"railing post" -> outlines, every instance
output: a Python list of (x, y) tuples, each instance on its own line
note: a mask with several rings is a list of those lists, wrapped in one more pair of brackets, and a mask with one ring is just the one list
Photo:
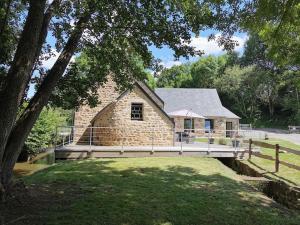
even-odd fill
[(57, 142), (57, 127), (56, 125), (55, 132), (55, 141), (54, 152), (56, 150)]
[(122, 151), (124, 151), (124, 131), (123, 129), (122, 136)]
[(90, 149), (91, 151), (92, 137), (92, 127), (90, 127), (89, 137), (89, 141)]
[(153, 148), (154, 142), (154, 127), (152, 127), (152, 148), (151, 148), (153, 152), (153, 150), (154, 146)]
[(208, 138), (208, 151), (210, 151), (210, 143), (211, 135), (211, 131), (209, 129)]
[(252, 140), (250, 137), (249, 142), (249, 161), (251, 159), (252, 153)]
[(234, 146), (236, 152), (237, 144), (237, 133), (234, 138)]
[(182, 143), (183, 141), (182, 136), (182, 132), (180, 132), (180, 136), (181, 146), (181, 152), (182, 150)]
[(276, 148), (275, 151), (276, 149), (275, 158), (275, 172), (278, 172), (279, 170), (279, 162), (280, 164), (279, 157), (279, 151), (280, 147), (279, 144), (276, 144)]

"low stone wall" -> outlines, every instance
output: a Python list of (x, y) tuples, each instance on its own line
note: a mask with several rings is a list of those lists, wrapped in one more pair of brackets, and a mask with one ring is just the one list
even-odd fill
[(268, 179), (268, 180), (260, 184), (257, 188), (269, 197), (274, 199), (277, 202), (288, 207), (288, 208), (300, 210), (300, 187), (293, 187), (284, 182), (279, 180), (275, 180), (268, 176), (262, 174), (257, 171), (241, 161), (237, 160), (233, 158), (220, 158), (219, 160), (226, 165), (237, 172), (239, 174), (255, 177), (264, 177)]
[(150, 145), (159, 146), (174, 146), (174, 140), (173, 131), (169, 129), (154, 129), (153, 131), (148, 129), (144, 129), (144, 127), (140, 127), (136, 126), (129, 129), (101, 128), (94, 128), (93, 131), (92, 145), (109, 146), (152, 146)]
[(264, 185), (263, 184), (263, 189), (262, 191), (268, 196), (272, 198), (277, 202), (282, 204), (288, 207), (289, 208), (300, 210), (300, 188), (294, 187), (292, 187), (287, 184), (283, 182), (271, 180)]

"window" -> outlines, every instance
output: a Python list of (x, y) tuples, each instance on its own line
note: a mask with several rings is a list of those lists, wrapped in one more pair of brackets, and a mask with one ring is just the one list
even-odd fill
[(131, 120), (143, 120), (143, 104), (141, 103), (132, 103), (131, 106)]
[(212, 119), (205, 119), (205, 132), (208, 133), (208, 132), (213, 130), (214, 128), (214, 124)]
[(184, 119), (184, 131), (190, 131), (194, 132), (194, 119), (188, 118), (189, 119)]

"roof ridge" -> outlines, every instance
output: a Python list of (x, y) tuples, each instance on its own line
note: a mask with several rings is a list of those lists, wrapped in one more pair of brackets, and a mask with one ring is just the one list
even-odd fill
[(153, 90), (162, 89), (177, 90), (181, 90), (185, 89), (192, 90), (218, 90), (215, 88), (176, 88), (170, 87), (172, 88), (156, 88)]

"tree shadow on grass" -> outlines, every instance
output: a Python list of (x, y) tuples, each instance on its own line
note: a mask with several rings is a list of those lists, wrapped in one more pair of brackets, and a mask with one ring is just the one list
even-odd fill
[(178, 224), (182, 225), (193, 224), (264, 224), (299, 224), (300, 220), (299, 216), (294, 216), (293, 212), (280, 207), (270, 200), (243, 183), (217, 173), (208, 175), (188, 166), (181, 166), (167, 165), (163, 167), (135, 166), (129, 167), (117, 167), (114, 160), (86, 161), (63, 163), (39, 172), (28, 178), (27, 183), (35, 183), (33, 190), (43, 193), (48, 190), (46, 196), (49, 196), (43, 206), (36, 209), (32, 208), (34, 216), (28, 220), (33, 224), (110, 224), (114, 225), (133, 224), (145, 225), (164, 224)]

